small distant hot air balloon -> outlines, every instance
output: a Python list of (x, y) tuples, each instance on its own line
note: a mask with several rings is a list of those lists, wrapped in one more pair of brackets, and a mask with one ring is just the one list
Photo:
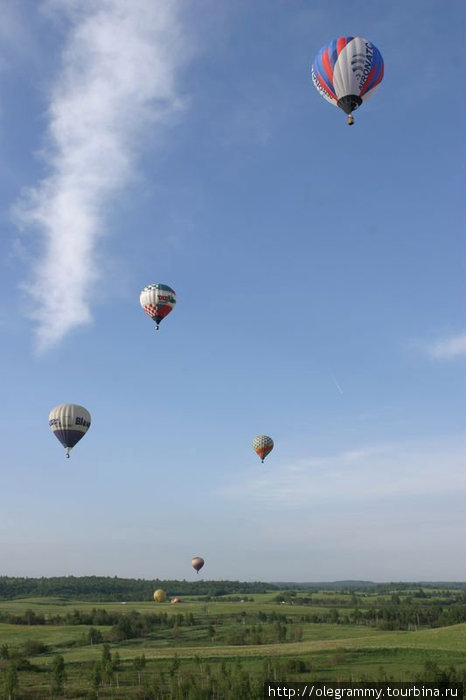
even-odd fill
[(266, 457), (272, 450), (274, 446), (274, 442), (269, 436), (263, 435), (259, 435), (254, 438), (252, 444), (253, 448), (257, 454), (260, 458), (262, 463)]
[(356, 109), (372, 95), (383, 79), (384, 71), (384, 61), (378, 49), (369, 41), (361, 37), (350, 37), (340, 37), (323, 46), (315, 58), (312, 67), (312, 77), (314, 85), (324, 99), (343, 110), (348, 115), (347, 122), (350, 126), (355, 122), (352, 113)]
[(194, 556), (196, 557), (193, 557), (191, 563), (192, 567), (196, 570), (197, 573), (199, 573), (200, 569), (204, 566), (205, 562), (203, 558), (198, 556)]
[(153, 598), (155, 602), (157, 602), (161, 603), (166, 601), (167, 597), (165, 591), (162, 589), (158, 589), (154, 591)]
[(140, 298), (140, 303), (145, 312), (155, 321), (157, 331), (160, 323), (172, 310), (176, 303), (176, 293), (172, 288), (163, 284), (155, 283), (147, 286), (141, 291)]
[(63, 404), (53, 408), (49, 415), (49, 424), (53, 433), (66, 449), (66, 457), (69, 458), (71, 450), (77, 443), (85, 435), (91, 424), (91, 417), (89, 412), (82, 406), (74, 404)]

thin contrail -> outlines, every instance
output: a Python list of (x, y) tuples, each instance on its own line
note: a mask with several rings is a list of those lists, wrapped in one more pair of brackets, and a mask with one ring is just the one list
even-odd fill
[(47, 10), (64, 14), (69, 28), (59, 63), (59, 73), (52, 88), (48, 112), (47, 142), (43, 158), (48, 174), (23, 196), (16, 213), (23, 227), (36, 230), (41, 238), (42, 253), (24, 287), (29, 299), (30, 316), (36, 321), (38, 348), (44, 350), (59, 343), (69, 331), (90, 321), (95, 282), (102, 276), (98, 246), (105, 232), (106, 215), (111, 203), (133, 176), (137, 155), (147, 147), (147, 134), (156, 135), (182, 105), (176, 88), (179, 66), (185, 61), (189, 47), (180, 27), (178, 0), (78, 0), (50, 0)]
[(340, 393), (342, 395), (343, 395), (343, 391), (337, 380), (333, 374), (331, 375), (333, 382)]

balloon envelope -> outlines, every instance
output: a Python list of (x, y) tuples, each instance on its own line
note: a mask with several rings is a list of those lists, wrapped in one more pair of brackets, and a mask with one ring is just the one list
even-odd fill
[(349, 115), (371, 96), (382, 81), (384, 73), (384, 62), (379, 50), (371, 42), (363, 37), (340, 37), (323, 46), (315, 58), (312, 67), (312, 78), (315, 86), (324, 99), (341, 108), (345, 113)]
[(272, 450), (274, 446), (274, 443), (271, 437), (264, 435), (259, 435), (254, 438), (252, 444), (253, 448), (263, 463), (265, 458)]
[(167, 598), (165, 591), (162, 589), (158, 589), (154, 591), (153, 597), (155, 602), (165, 602)]
[(198, 573), (203, 566), (204, 566), (205, 562), (203, 558), (198, 556), (196, 556), (192, 558), (192, 559), (191, 565)]
[(49, 415), (49, 424), (53, 433), (66, 449), (67, 456), (69, 456), (69, 452), (86, 433), (91, 424), (91, 417), (89, 412), (82, 406), (75, 404), (63, 404), (53, 408)]
[(164, 284), (155, 283), (147, 286), (141, 291), (140, 298), (140, 303), (145, 312), (155, 321), (157, 329), (159, 324), (173, 309), (176, 303), (176, 293), (172, 288)]

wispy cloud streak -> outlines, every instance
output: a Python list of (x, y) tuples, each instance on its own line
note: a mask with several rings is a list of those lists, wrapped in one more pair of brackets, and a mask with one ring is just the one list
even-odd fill
[(272, 509), (278, 506), (296, 508), (309, 505), (325, 507), (332, 503), (332, 507), (344, 508), (349, 503), (358, 507), (375, 501), (407, 499), (433, 499), (456, 495), (464, 485), (464, 445), (455, 439), (447, 444), (392, 444), (368, 446), (324, 456), (304, 458), (293, 463), (285, 463), (263, 476), (241, 478), (224, 485), (219, 491), (223, 497), (244, 502), (267, 503)]
[(428, 353), (433, 357), (437, 359), (451, 359), (459, 357), (466, 357), (466, 333), (465, 333), (438, 341), (428, 346)]
[(42, 235), (43, 252), (32, 273), (32, 279), (25, 287), (30, 299), (34, 319), (38, 322), (37, 337), (39, 350), (44, 350), (60, 342), (71, 329), (91, 321), (90, 305), (92, 286), (100, 276), (96, 248), (104, 230), (106, 209), (131, 176), (137, 154), (146, 145), (148, 128), (152, 134), (179, 110), (181, 102), (177, 94), (176, 81), (181, 61), (186, 57), (186, 46), (180, 25), (178, 3), (173, 0), (107, 0), (97, 3), (92, 1), (54, 0), (46, 6), (51, 12), (64, 12), (70, 27), (63, 52), (61, 70), (52, 91), (49, 109), (48, 137), (44, 157), (49, 174), (24, 196), (17, 209), (21, 225), (38, 231)]

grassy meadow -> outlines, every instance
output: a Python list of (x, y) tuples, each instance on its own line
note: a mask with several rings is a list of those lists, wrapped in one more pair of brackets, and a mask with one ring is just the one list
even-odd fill
[[(86, 601), (61, 597), (29, 597), (0, 600), (0, 661), (3, 697), (7, 698), (12, 666), (16, 669), (16, 688), (10, 697), (25, 698), (214, 698), (261, 698), (263, 680), (436, 680), (442, 676), (451, 680), (462, 680), (466, 673), (466, 622), (438, 626), (438, 616), (432, 625), (422, 624), (425, 617), (446, 606), (464, 606), (464, 592), (456, 590), (453, 596), (431, 589), (426, 596), (414, 600), (410, 592), (361, 594), (323, 591), (275, 591), (245, 596), (219, 596), (215, 598), (185, 595), (179, 603), (144, 601)], [(62, 657), (62, 671), (57, 671), (57, 657)], [(403, 625), (403, 629), (385, 629)]]

